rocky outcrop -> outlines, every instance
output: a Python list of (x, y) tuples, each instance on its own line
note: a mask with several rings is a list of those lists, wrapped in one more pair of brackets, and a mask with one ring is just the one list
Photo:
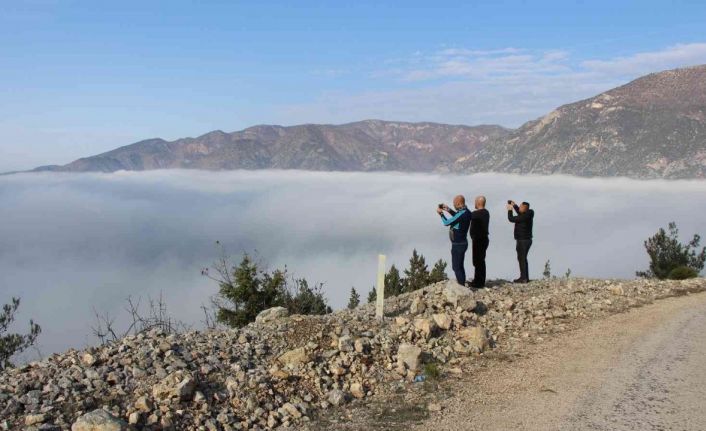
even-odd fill
[(125, 431), (129, 430), (128, 424), (114, 416), (105, 410), (101, 409), (97, 409), (78, 418), (71, 428), (71, 431)]
[(254, 323), (237, 330), (194, 331), (171, 335), (155, 330), (82, 351), (73, 350), (0, 373), (0, 429), (52, 430), (67, 429), (123, 430), (132, 427), (136, 429), (215, 430), (306, 428), (314, 413), (375, 399), (403, 383), (420, 379), (430, 363), (443, 374), (463, 372), (460, 365), (492, 350), (513, 351), (555, 333), (569, 330), (582, 321), (649, 303), (659, 298), (706, 290), (706, 279), (664, 282), (649, 280), (620, 281), (575, 279), (538, 281), (525, 285), (509, 285), (474, 292), (449, 281), (386, 300), (384, 321), (376, 320), (372, 304), (323, 316), (281, 316), (265, 323)]
[(284, 307), (279, 306), (264, 310), (256, 316), (256, 323), (268, 323), (280, 318), (287, 317), (289, 314), (288, 310)]

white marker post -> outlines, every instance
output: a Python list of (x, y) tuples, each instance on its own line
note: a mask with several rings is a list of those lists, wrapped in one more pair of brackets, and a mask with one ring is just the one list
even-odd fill
[(376, 297), (376, 318), (383, 320), (384, 300), (385, 271), (386, 267), (386, 256), (381, 254), (378, 257), (378, 272), (377, 276)]

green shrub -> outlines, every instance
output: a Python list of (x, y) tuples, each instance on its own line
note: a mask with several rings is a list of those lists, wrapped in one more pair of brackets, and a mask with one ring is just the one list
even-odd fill
[(292, 314), (326, 314), (332, 312), (323, 293), (323, 284), (318, 284), (310, 286), (307, 280), (302, 278), (289, 278), (287, 268), (274, 270), (270, 272), (262, 269), (248, 254), (244, 254), (240, 263), (236, 266), (231, 265), (227, 256), (224, 254), (213, 266), (216, 274), (212, 275), (209, 269), (203, 269), (202, 274), (217, 282), (219, 286), (219, 292), (213, 299), (216, 310), (216, 321), (232, 327), (242, 327), (255, 320), (256, 316), (262, 311), (275, 306), (283, 306)]
[(700, 236), (695, 234), (690, 242), (683, 244), (678, 241), (678, 230), (675, 223), (671, 222), (668, 226), (668, 234), (664, 229), (660, 228), (656, 234), (645, 241), (644, 245), (650, 259), (649, 269), (645, 271), (640, 271), (636, 273), (638, 276), (651, 278), (655, 277), (661, 279), (669, 278), (672, 271), (679, 267), (687, 267), (691, 269), (697, 274), (704, 268), (704, 264), (706, 260), (706, 247), (702, 248), (699, 252)]
[(441, 372), (438, 366), (435, 362), (431, 362), (424, 364), (424, 368), (423, 373), (426, 377), (428, 379), (433, 380), (437, 379), (441, 376)]
[(687, 266), (679, 266), (670, 271), (667, 278), (673, 280), (681, 280), (698, 277), (698, 273), (694, 269)]

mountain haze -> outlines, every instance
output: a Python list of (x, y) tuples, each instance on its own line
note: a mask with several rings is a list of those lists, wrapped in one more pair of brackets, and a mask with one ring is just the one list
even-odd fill
[(198, 137), (174, 140), (150, 139), (94, 156), (80, 159), (63, 166), (44, 166), (34, 170), (79, 172), (184, 168), (216, 170), (247, 169), (295, 169), (328, 171), (495, 172), (548, 174), (568, 174), (582, 176), (624, 176), (636, 178), (706, 178), (706, 65), (651, 74), (588, 99), (562, 106), (540, 118), (529, 122), (514, 131), (493, 125), (470, 126), (369, 120), (340, 125), (322, 125), (312, 124), (289, 126), (262, 125), (231, 133), (214, 131)]

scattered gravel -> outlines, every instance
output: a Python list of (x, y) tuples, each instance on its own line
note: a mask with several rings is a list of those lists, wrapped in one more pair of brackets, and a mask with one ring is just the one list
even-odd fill
[[(372, 304), (323, 316), (285, 316), (281, 309), (265, 312), (258, 322), (241, 329), (165, 334), (157, 330), (130, 336), (110, 344), (81, 351), (73, 350), (0, 373), (0, 429), (53, 430), (171, 429), (175, 430), (316, 429), (325, 420), (408, 389), (415, 380), (425, 380), (424, 368), (433, 365), (443, 374), (461, 374), (472, 363), (485, 356), (512, 354), (548, 335), (569, 330), (578, 322), (635, 307), (663, 298), (706, 289), (705, 279), (665, 282), (649, 280), (620, 281), (612, 280), (565, 279), (532, 282), (526, 285), (508, 285), (472, 292), (453, 283), (439, 283), (386, 301), (384, 321), (375, 320)], [(444, 410), (443, 405), (433, 402), (424, 404), (424, 415)]]

